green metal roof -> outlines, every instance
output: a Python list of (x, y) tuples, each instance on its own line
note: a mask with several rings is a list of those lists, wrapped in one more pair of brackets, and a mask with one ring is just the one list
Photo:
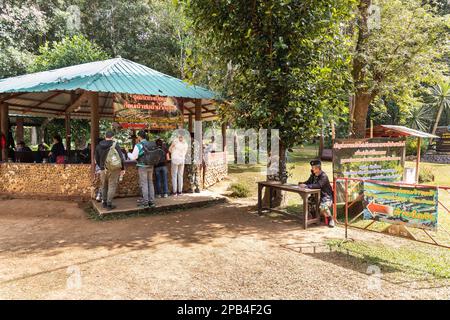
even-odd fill
[[(100, 118), (110, 118), (114, 117), (113, 100), (114, 93), (122, 93), (163, 96), (176, 98), (178, 106), (184, 105), (184, 117), (194, 114), (194, 103), (189, 99), (200, 99), (203, 120), (213, 120), (217, 118), (215, 96), (214, 92), (198, 86), (191, 85), (179, 79), (164, 74), (144, 66), (122, 58), (117, 58), (94, 62), (53, 70), (24, 75), (0, 80), (0, 103), (6, 103), (11, 113), (30, 116), (55, 117), (64, 117), (67, 112), (73, 118), (90, 118), (90, 107), (86, 100), (85, 92), (99, 92)], [(74, 100), (80, 101), (78, 107), (68, 111)]]
[(0, 93), (33, 92), (45, 92), (61, 90), (64, 91), (71, 91), (79, 89), (90, 91), (114, 93), (127, 93), (134, 94), (155, 95), (184, 98), (203, 99), (214, 99), (215, 95), (212, 91), (206, 89), (198, 86), (191, 85), (181, 80), (154, 70), (142, 65), (123, 58), (115, 58), (107, 60), (88, 63), (47, 71), (29, 74), (0, 80)]

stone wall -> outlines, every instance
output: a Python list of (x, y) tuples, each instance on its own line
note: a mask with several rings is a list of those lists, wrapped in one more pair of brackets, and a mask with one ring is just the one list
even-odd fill
[[(91, 173), (91, 166), (88, 164), (48, 164), (20, 163), (0, 163), (0, 194), (16, 197), (55, 199), (88, 199), (92, 197), (99, 185), (99, 178), (97, 175), (92, 182)], [(222, 153), (217, 153), (209, 159), (204, 168), (199, 168), (199, 176), (204, 178), (203, 188), (206, 188), (223, 179), (227, 174), (227, 165), (223, 157)], [(119, 187), (117, 193), (117, 197), (140, 196), (137, 169), (134, 163), (130, 163), (126, 165), (126, 173), (122, 182), (119, 183)], [(189, 165), (185, 165), (183, 191), (187, 192), (190, 186), (188, 175)], [(169, 164), (168, 168), (169, 180), (169, 191), (171, 191), (172, 185)]]
[(93, 189), (92, 187), (90, 171), (90, 165), (82, 164), (69, 164), (65, 165), (55, 164), (0, 163), (0, 194), (34, 198), (47, 198), (51, 199), (60, 198), (81, 198), (88, 199), (91, 195)]
[(222, 152), (213, 153), (209, 154), (207, 160), (205, 161), (204, 176), (204, 188), (207, 188), (224, 179), (228, 174), (228, 168), (226, 158), (226, 153)]
[(434, 154), (426, 154), (421, 157), (421, 161), (426, 162), (435, 163), (446, 164), (450, 164), (450, 154), (441, 154), (438, 153)]

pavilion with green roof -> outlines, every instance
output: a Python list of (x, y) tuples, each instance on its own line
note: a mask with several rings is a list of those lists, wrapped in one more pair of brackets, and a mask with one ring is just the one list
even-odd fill
[[(2, 136), (7, 139), (10, 125), (9, 116), (13, 114), (17, 123), (17, 129), (23, 130), (22, 117), (33, 117), (60, 118), (65, 119), (66, 127), (66, 146), (70, 147), (71, 138), (70, 131), (70, 119), (89, 119), (91, 123), (90, 139), (91, 143), (91, 159), (94, 159), (94, 152), (99, 134), (99, 119), (114, 119), (114, 104), (118, 95), (137, 95), (142, 96), (165, 97), (169, 98), (180, 112), (181, 127), (187, 121), (189, 130), (193, 133), (194, 121), (198, 122), (219, 119), (216, 111), (217, 103), (216, 94), (210, 90), (194, 85), (123, 58), (114, 58), (47, 71), (23, 75), (0, 80), (0, 127)], [(8, 152), (7, 148), (2, 148), (2, 160), (5, 164), (8, 160)], [(92, 174), (95, 166), (92, 160), (91, 167)], [(224, 124), (221, 130), (226, 130)]]
[(47, 71), (23, 75), (0, 80), (0, 117), (2, 125), (1, 130), (3, 134), (7, 134), (7, 118), (9, 113), (57, 118), (66, 118), (68, 128), (71, 118), (79, 118), (90, 119), (92, 123), (91, 137), (98, 137), (98, 122), (99, 118), (112, 119), (114, 115), (113, 104), (114, 94), (118, 93), (135, 94), (168, 97), (174, 98), (180, 110), (191, 125), (193, 117), (198, 121), (217, 119), (214, 92), (201, 87), (189, 84), (181, 80), (123, 58), (115, 58), (107, 60), (88, 63)]

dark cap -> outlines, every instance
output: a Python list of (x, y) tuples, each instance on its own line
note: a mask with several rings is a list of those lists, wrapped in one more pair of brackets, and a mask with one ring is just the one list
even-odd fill
[(321, 161), (319, 160), (312, 160), (311, 162), (310, 160), (310, 165), (313, 166), (321, 166)]
[(140, 130), (137, 135), (143, 139), (147, 139), (147, 135), (145, 131), (144, 130)]
[(105, 133), (105, 137), (109, 139), (114, 137), (114, 132), (112, 131), (108, 131)]

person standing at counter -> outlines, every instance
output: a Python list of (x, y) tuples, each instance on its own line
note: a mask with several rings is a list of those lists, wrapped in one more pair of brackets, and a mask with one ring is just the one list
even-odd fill
[(99, 167), (102, 187), (102, 203), (104, 208), (111, 210), (116, 207), (111, 203), (115, 195), (119, 179), (119, 176), (124, 174), (124, 156), (118, 143), (113, 140), (114, 134), (112, 131), (107, 131), (105, 135), (105, 139), (98, 144), (95, 150), (95, 158), (96, 162)]
[(188, 150), (188, 146), (184, 139), (184, 136), (180, 133), (177, 138), (173, 141), (169, 149), (171, 156), (171, 170), (172, 178), (173, 194), (176, 196), (182, 194), (183, 186), (183, 179), (185, 159)]
[(150, 150), (156, 148), (156, 143), (147, 141), (147, 136), (146, 131), (142, 130), (138, 132), (137, 138), (138, 142), (134, 147), (132, 153), (128, 153), (128, 158), (131, 160), (137, 160), (137, 166), (140, 186), (142, 191), (143, 201), (140, 206), (146, 209), (155, 207), (154, 198), (155, 200), (155, 195), (153, 181), (153, 173), (154, 165), (146, 165), (143, 161), (144, 154), (145, 152), (144, 148)]
[(163, 150), (164, 156), (159, 163), (155, 165), (156, 188), (156, 193), (158, 197), (162, 197), (167, 198), (168, 196), (168, 173), (167, 164), (169, 156), (168, 155), (168, 151), (161, 138), (156, 140), (156, 145)]
[(53, 138), (53, 144), (50, 152), (49, 155), (50, 162), (53, 163), (63, 164), (64, 162), (65, 150), (64, 146), (62, 142), (62, 139), (60, 135), (55, 135)]

